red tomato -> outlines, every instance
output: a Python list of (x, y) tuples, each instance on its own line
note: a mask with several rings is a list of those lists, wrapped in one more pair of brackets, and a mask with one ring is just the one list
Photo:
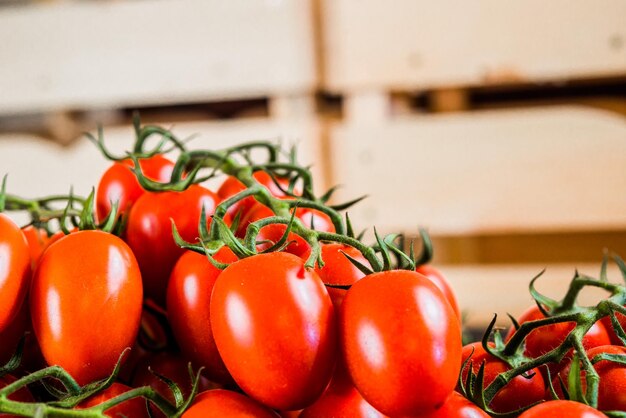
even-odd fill
[(340, 330), (343, 354), (351, 377), (358, 390), (369, 403), (384, 414), (392, 416), (414, 415), (427, 412), (442, 404), (455, 387), (461, 364), (461, 330), (457, 317), (439, 289), (430, 281), (420, 274), (405, 269), (371, 274), (356, 282), (348, 292), (341, 307)]
[(135, 254), (141, 270), (145, 293), (146, 297), (151, 298), (161, 306), (165, 306), (166, 290), (170, 274), (176, 262), (185, 250), (177, 246), (173, 238), (171, 220), (173, 220), (182, 238), (188, 241), (196, 242), (199, 235), (198, 227), (203, 204), (208, 216), (213, 214), (219, 198), (208, 189), (197, 185), (193, 185), (183, 192), (146, 193), (139, 198), (131, 209), (128, 221), (127, 234), (127, 242)]
[(415, 271), (425, 276), (435, 284), (442, 292), (450, 304), (459, 319), (461, 319), (461, 314), (455, 293), (450, 283), (440, 271), (434, 267), (428, 264), (424, 264), (417, 267)]
[(594, 418), (607, 418), (607, 416), (599, 411), (591, 407), (578, 402), (563, 400), (555, 400), (551, 401), (548, 401), (531, 408), (520, 415), (519, 418)]
[[(112, 418), (117, 417), (149, 418), (149, 416), (145, 399), (139, 397), (135, 397), (122, 403), (106, 410), (105, 415)], [(131, 388), (120, 383), (115, 382), (108, 388), (96, 394), (82, 402), (75, 409), (86, 409), (95, 406), (129, 391)]]
[[(111, 210), (111, 203), (119, 202), (118, 207), (118, 214), (126, 212), (145, 191), (140, 185), (132, 169), (135, 166), (132, 160), (128, 159), (120, 162), (116, 162), (104, 172), (97, 187), (96, 202), (96, 207), (97, 219), (104, 220)], [(145, 176), (154, 181), (165, 182), (169, 181), (174, 167), (174, 163), (162, 155), (158, 154), (152, 157), (139, 160), (139, 164), (142, 171)]]
[[(606, 360), (602, 360), (593, 365), (600, 378), (598, 390), (598, 409), (606, 411), (626, 411), (626, 366)], [(592, 359), (599, 354), (603, 353), (621, 355), (626, 355), (626, 347), (610, 345), (591, 348), (587, 352), (587, 356)], [(571, 362), (560, 372), (563, 382), (567, 385), (571, 366)], [(558, 395), (562, 397), (562, 393), (560, 383), (557, 376), (553, 381), (553, 385)], [(586, 389), (585, 372), (581, 370), (581, 380), (583, 392)]]
[(473, 403), (457, 392), (453, 392), (445, 401), (441, 407), (429, 413), (423, 415), (419, 415), (420, 418), (489, 418), (488, 414)]
[(31, 264), (30, 253), (27, 241), (21, 230), (9, 217), (4, 214), (0, 213), (0, 302), (0, 332), (7, 328), (11, 323), (18, 313), (25, 299), (30, 280), (31, 272)]
[[(494, 411), (500, 413), (512, 412), (523, 407), (526, 407), (544, 399), (546, 387), (542, 376), (537, 369), (533, 369), (530, 373), (531, 377), (517, 376), (499, 391), (493, 399), (489, 406)], [(483, 363), (485, 363), (484, 376), (484, 388), (492, 383), (499, 374), (510, 370), (508, 364), (486, 352), (480, 343), (473, 343), (463, 347), (462, 356), (464, 362), (471, 354), (471, 368), (474, 373), (477, 373)], [(464, 382), (469, 372), (470, 367), (469, 364), (462, 372), (462, 378)]]
[(319, 417), (334, 418), (385, 418), (385, 416), (365, 401), (354, 386), (341, 361), (338, 361), (337, 367), (329, 386), (320, 398), (313, 404), (302, 411), (298, 418), (315, 418)]
[[(217, 194), (221, 200), (225, 200), (230, 197), (246, 189), (246, 186), (235, 177), (229, 176), (219, 188)], [(264, 171), (257, 171), (252, 175), (259, 183), (267, 188), (273, 196), (281, 197), (286, 195), (276, 184), (268, 173)], [(229, 208), (228, 212), (233, 220), (238, 212), (241, 220), (257, 202), (255, 198), (251, 196), (241, 200)], [(277, 178), (278, 182), (284, 190), (288, 190), (289, 186), (289, 180), (282, 178)]]
[(305, 269), (303, 260), (289, 253), (275, 252), (246, 258), (232, 264), (223, 271), (215, 284), (210, 305), (211, 324), (218, 349), (230, 373), (239, 386), (249, 395), (269, 407), (282, 410), (294, 410), (308, 406), (318, 398), (328, 383), (335, 363), (336, 343), (336, 326), (332, 304), (325, 287), (316, 273)]
[[(10, 400), (21, 402), (35, 402), (35, 400), (30, 392), (27, 387), (23, 387), (7, 397)], [(0, 389), (1, 389), (16, 381), (17, 379), (11, 375), (5, 375), (0, 378)], [(0, 416), (4, 418), (20, 418), (17, 415), (5, 414), (0, 413)]]
[[(365, 276), (344, 254), (344, 253), (349, 255), (369, 268), (370, 265), (366, 258), (356, 248), (341, 244), (334, 243), (332, 244), (322, 244), (321, 249), (321, 253), (324, 265), (321, 269), (318, 265), (315, 269), (323, 282), (327, 284), (351, 285)], [(327, 287), (330, 296), (336, 309), (340, 309), (339, 308), (347, 291), (343, 289)]]
[[(560, 345), (575, 326), (575, 322), (565, 322), (541, 327), (530, 332), (525, 339), (525, 355), (529, 357), (534, 358), (546, 353)], [(582, 342), (585, 349), (589, 349), (598, 346), (611, 344), (607, 331), (601, 323), (597, 321), (590, 329), (584, 337)], [(534, 305), (521, 315), (518, 320), (519, 324), (545, 318), (536, 305)], [(548, 364), (551, 375), (556, 375), (561, 368), (568, 362), (566, 361), (572, 357), (569, 353), (564, 360), (559, 364)], [(507, 342), (511, 338), (515, 330), (512, 326), (506, 337)]]
[[(612, 345), (622, 345), (622, 343), (613, 327), (613, 325), (609, 316), (608, 316), (601, 319), (601, 322), (607, 331)], [(614, 313), (623, 330), (626, 330), (626, 316), (618, 312)]]
[(30, 253), (31, 261), (31, 266), (34, 270), (36, 264), (44, 250), (47, 246), (50, 239), (47, 233), (44, 229), (35, 227), (31, 225), (22, 228), (22, 233), (23, 233), (27, 241)]
[(28, 307), (27, 303), (24, 303), (15, 318), (2, 330), (0, 330), (0, 366), (4, 365), (15, 353), (20, 340), (27, 330), (30, 324), (30, 319), (28, 313)]
[(137, 334), (142, 308), (142, 289), (140, 272), (134, 256), (129, 247), (118, 237), (99, 231), (78, 231), (61, 239), (52, 245), (44, 252), (34, 276), (30, 294), (30, 304), (33, 327), (43, 354), (48, 364), (56, 364), (63, 367), (81, 384), (106, 377), (111, 373), (123, 349), (132, 346)]
[[(193, 382), (188, 371), (188, 360), (179, 355), (169, 352), (160, 352), (146, 357), (139, 363), (135, 371), (132, 381), (133, 386), (137, 387), (144, 386), (150, 386), (157, 392), (173, 404), (175, 403), (174, 395), (166, 383), (153, 374), (149, 369), (173, 381), (180, 388), (184, 398), (186, 398), (191, 394)], [(203, 378), (200, 379), (199, 386), (200, 391), (215, 387), (210, 382)], [(150, 409), (154, 417), (164, 417), (165, 415), (156, 406), (151, 404)]]
[[(225, 366), (216, 347), (210, 323), (210, 299), (215, 282), (222, 271), (213, 266), (206, 256), (188, 250), (177, 262), (170, 279), (167, 294), (167, 301), (168, 319), (177, 342), (187, 357), (197, 366), (204, 366), (208, 378), (221, 383), (232, 383), (232, 379)], [(227, 247), (223, 247), (215, 256), (218, 261), (226, 263), (231, 263), (238, 260), (234, 253)]]
[(273, 411), (242, 394), (222, 389), (216, 389), (203, 392), (198, 394), (190, 408), (186, 410), (182, 416), (184, 418), (228, 417), (231, 418), (278, 418), (279, 416)]

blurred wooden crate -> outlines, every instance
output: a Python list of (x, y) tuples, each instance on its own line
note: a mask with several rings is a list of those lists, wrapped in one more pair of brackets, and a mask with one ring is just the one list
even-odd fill
[(527, 82), (620, 76), (626, 74), (626, 2), (619, 0), (603, 0), (596, 2), (581, 0), (556, 0), (547, 2), (535, 0), (459, 2), (453, 0), (431, 1), (399, 0), (392, 3), (381, 0), (322, 0), (322, 8), (325, 58), (325, 88), (340, 93), (366, 88), (407, 90), (444, 87)]
[(157, 0), (145, 1), (122, 0), (113, 2), (65, 2), (0, 8), (0, 63), (0, 114), (78, 109), (133, 107), (149, 104), (188, 103), (250, 97), (272, 97), (310, 94), (317, 85), (310, 0), (282, 1)]

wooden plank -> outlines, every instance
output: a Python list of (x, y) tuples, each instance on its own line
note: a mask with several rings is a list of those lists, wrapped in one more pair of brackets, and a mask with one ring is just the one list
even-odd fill
[(312, 91), (316, 84), (316, 71), (313, 47), (311, 0), (283, 1), (156, 0), (146, 1), (121, 0), (113, 2), (66, 2), (33, 5), (0, 9), (0, 107), (0, 114), (72, 109), (152, 105), (168, 103), (214, 101), (230, 98), (242, 98)]
[(340, 191), (342, 200), (365, 194), (370, 197), (353, 208), (351, 214), (357, 229), (375, 225), (382, 231), (415, 231), (418, 225), (429, 227), (433, 235), (543, 231), (608, 230), (626, 227), (626, 196), (622, 191), (626, 189), (626, 119), (605, 111), (572, 106), (523, 109), (391, 118), (385, 123), (336, 124), (331, 131), (331, 155), (335, 182), (345, 186)]
[[(545, 273), (536, 283), (537, 290), (550, 297), (560, 300), (564, 295), (577, 267), (581, 273), (597, 277), (599, 273), (601, 256), (598, 263), (570, 264), (539, 264), (517, 265), (505, 264), (492, 266), (476, 265), (450, 266), (443, 265), (439, 267), (449, 280), (457, 296), (462, 311), (466, 316), (466, 326), (485, 328), (495, 313), (499, 315), (497, 325), (507, 328), (512, 324), (505, 314), (509, 313), (516, 317), (534, 303), (528, 291), (528, 285), (531, 279), (545, 268)], [(597, 289), (588, 289), (582, 293), (579, 301), (582, 306), (592, 306), (608, 294)], [(612, 281), (619, 282), (621, 276), (616, 267), (609, 267), (608, 274)]]
[[(100, 154), (87, 139), (74, 141), (70, 146), (64, 147), (38, 136), (23, 134), (2, 134), (0, 138), (0, 176), (9, 173), (7, 188), (8, 192), (26, 196), (43, 196), (58, 193), (68, 193), (71, 184), (77, 194), (86, 195), (97, 183), (100, 176), (110, 164)], [(295, 121), (270, 121), (266, 119), (251, 119), (235, 121), (209, 122), (177, 122), (173, 125), (164, 121), (161, 126), (172, 127), (174, 133), (183, 138), (194, 135), (195, 139), (190, 143), (197, 147), (219, 149), (247, 141), (264, 139), (282, 142), (286, 145), (294, 143), (299, 144), (300, 160), (303, 164), (312, 164), (316, 182), (316, 188), (320, 193), (324, 191), (323, 165), (319, 156), (319, 134), (320, 128), (316, 120), (308, 118)], [(112, 151), (119, 154), (131, 148), (134, 140), (134, 135), (131, 126), (105, 127), (105, 139), (108, 146)], [(224, 178), (210, 182), (209, 187), (216, 187)]]
[(626, 74), (626, 2), (619, 0), (602, 0), (595, 2), (580, 0), (518, 0), (514, 1), (482, 0), (472, 2), (411, 0), (399, 0), (392, 3), (382, 0), (323, 0), (325, 63), (325, 87), (334, 92), (354, 91), (362, 88), (411, 89), (425, 89), (443, 86), (495, 84), (614, 76)]

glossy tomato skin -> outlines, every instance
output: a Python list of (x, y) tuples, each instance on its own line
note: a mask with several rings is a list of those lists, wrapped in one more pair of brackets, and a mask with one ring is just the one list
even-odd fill
[(19, 341), (28, 329), (30, 324), (30, 320), (27, 303), (26, 303), (19, 309), (18, 313), (8, 325), (7, 327), (0, 331), (0, 366), (4, 365), (15, 354)]
[(0, 213), (0, 327), (0, 332), (9, 326), (18, 313), (25, 300), (31, 277), (31, 266), (30, 253), (27, 241), (21, 230), (9, 217), (4, 214)]
[(458, 319), (443, 295), (433, 283), (418, 273), (406, 270), (396, 270), (371, 274), (356, 282), (348, 292), (341, 307), (340, 322), (341, 348), (351, 377), (358, 390), (369, 403), (384, 414), (391, 416), (410, 416), (431, 411), (442, 404), (455, 388), (461, 364), (461, 331)]
[[(347, 254), (367, 267), (370, 267), (369, 261), (357, 250), (353, 247), (337, 243), (330, 244), (322, 244), (321, 249), (321, 255), (324, 262), (324, 267), (316, 266), (315, 270), (322, 281), (326, 284), (351, 285), (365, 276), (344, 254)], [(328, 287), (327, 289), (337, 312), (348, 290), (344, 289)]]
[(607, 418), (607, 416), (599, 411), (591, 407), (578, 402), (563, 400), (553, 400), (540, 404), (529, 409), (520, 415), (519, 418)]
[(49, 247), (44, 253), (36, 270), (30, 292), (31, 317), (34, 331), (47, 363), (63, 366), (81, 385), (105, 377), (111, 373), (123, 349), (132, 346), (137, 334), (142, 309), (142, 285), (138, 265), (130, 248), (118, 237), (99, 231), (80, 231), (66, 236)]
[(452, 287), (441, 271), (429, 264), (425, 264), (417, 267), (416, 272), (425, 276), (435, 284), (442, 292), (450, 304), (459, 319), (461, 319), (461, 315), (459, 305), (456, 296)]
[(488, 414), (458, 392), (453, 392), (445, 401), (442, 406), (431, 412), (419, 416), (419, 418), (489, 418)]
[(190, 408), (186, 410), (182, 416), (184, 418), (228, 417), (237, 418), (279, 418), (279, 415), (254, 400), (236, 392), (220, 389), (206, 391), (198, 394)]
[[(560, 345), (576, 325), (572, 322), (567, 322), (544, 326), (534, 330), (528, 334), (525, 340), (525, 355), (531, 358), (535, 358), (550, 351)], [(589, 349), (598, 346), (606, 345), (610, 344), (610, 339), (606, 329), (600, 322), (596, 322), (590, 329), (584, 337), (582, 342), (585, 349)], [(545, 317), (535, 304), (522, 314), (518, 319), (520, 325), (527, 322), (545, 318)], [(549, 364), (550, 374), (554, 376), (567, 362), (572, 357), (569, 353), (564, 360), (558, 364)], [(507, 342), (512, 336), (515, 330), (512, 326), (506, 337)]]
[(175, 242), (173, 237), (171, 219), (174, 222), (182, 238), (189, 242), (196, 242), (199, 235), (198, 226), (204, 204), (207, 216), (213, 214), (219, 198), (211, 191), (201, 186), (193, 185), (186, 190), (182, 192), (144, 193), (135, 203), (131, 209), (129, 216), (126, 237), (128, 243), (136, 256), (140, 267), (144, 285), (145, 295), (161, 306), (165, 306), (167, 284), (172, 270), (177, 260), (185, 252)]
[[(112, 166), (108, 168), (102, 176), (97, 187), (96, 200), (96, 212), (99, 220), (105, 219), (112, 207), (111, 202), (118, 202), (118, 214), (126, 213), (133, 204), (145, 191), (140, 185), (133, 171), (134, 163), (129, 159), (118, 162), (115, 162)], [(169, 181), (174, 167), (174, 163), (162, 155), (158, 154), (152, 157), (139, 160), (139, 164), (143, 174), (150, 179), (161, 182), (165, 182)]]
[(248, 257), (232, 264), (223, 271), (215, 284), (211, 300), (210, 313), (215, 342), (227, 368), (238, 385), (251, 397), (272, 408), (280, 410), (295, 410), (308, 406), (319, 397), (329, 381), (334, 367), (337, 348), (336, 324), (332, 303), (323, 284), (315, 272), (306, 270), (302, 259), (289, 253), (275, 252)]
[[(518, 376), (500, 390), (489, 405), (492, 410), (499, 413), (504, 413), (511, 412), (543, 400), (546, 389), (546, 385), (542, 376), (537, 369), (532, 369), (529, 374), (530, 377)], [(471, 356), (470, 363), (462, 370), (462, 378), (464, 382), (471, 368), (474, 374), (477, 374), (482, 364), (485, 363), (484, 374), (484, 386), (485, 388), (494, 381), (499, 374), (510, 370), (510, 367), (504, 362), (485, 351), (481, 343), (472, 343), (463, 347), (462, 354), (463, 362)]]
[[(598, 390), (598, 409), (606, 411), (622, 411), (626, 412), (626, 366), (606, 360), (602, 360), (593, 365), (600, 378)], [(618, 355), (626, 355), (626, 347), (611, 345), (606, 345), (592, 348), (587, 351), (587, 355), (592, 361), (595, 356), (604, 353)], [(564, 383), (567, 384), (571, 366), (571, 361), (559, 374)], [(553, 385), (559, 397), (563, 397), (558, 375), (553, 378)], [(585, 372), (581, 371), (581, 376), (582, 390), (586, 390)]]
[[(128, 400), (112, 408), (105, 410), (104, 414), (109, 417), (114, 418), (122, 417), (145, 418), (149, 418), (145, 399), (141, 397), (137, 397)], [(102, 391), (80, 403), (75, 409), (86, 409), (95, 406), (129, 391), (131, 388), (123, 384), (116, 382), (114, 382), (110, 387)]]
[[(168, 319), (177, 342), (187, 357), (198, 367), (205, 367), (205, 372), (211, 380), (226, 384), (232, 383), (232, 379), (221, 358), (217, 349), (210, 324), (210, 300), (215, 282), (222, 271), (217, 268), (203, 255), (188, 250), (177, 262), (172, 272), (168, 286), (167, 303)], [(216, 260), (225, 263), (232, 263), (238, 260), (235, 254), (227, 247), (223, 247), (215, 256)]]
[(342, 362), (338, 361), (332, 380), (327, 389), (315, 403), (301, 411), (299, 418), (315, 418), (319, 417), (334, 418), (386, 418), (383, 414), (378, 411), (368, 403), (363, 398), (354, 386)]

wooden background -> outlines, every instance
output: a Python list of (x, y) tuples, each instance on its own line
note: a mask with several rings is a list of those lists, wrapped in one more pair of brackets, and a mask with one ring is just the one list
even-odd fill
[(595, 275), (605, 247), (626, 254), (626, 1), (555, 0), (547, 3), (536, 0), (457, 2), (357, 0), (161, 0), (75, 1), (0, 3), (0, 167), (9, 174), (9, 190), (32, 196), (66, 191), (72, 183), (78, 193), (88, 193), (107, 164), (80, 135), (102, 121), (107, 139), (114, 149), (124, 150), (131, 143), (130, 113), (138, 108), (146, 122), (169, 125), (181, 136), (197, 134), (197, 144), (221, 146), (251, 139), (279, 139), (300, 144), (302, 161), (313, 165), (319, 185), (342, 184), (341, 197), (370, 196), (350, 213), (358, 226), (415, 235), (419, 225), (427, 227), (435, 239), (437, 263), (451, 279), (471, 324), (484, 324), (494, 312), (518, 314), (531, 302), (526, 290), (529, 279), (546, 266), (548, 270), (538, 287), (555, 297), (562, 293), (575, 268)]

